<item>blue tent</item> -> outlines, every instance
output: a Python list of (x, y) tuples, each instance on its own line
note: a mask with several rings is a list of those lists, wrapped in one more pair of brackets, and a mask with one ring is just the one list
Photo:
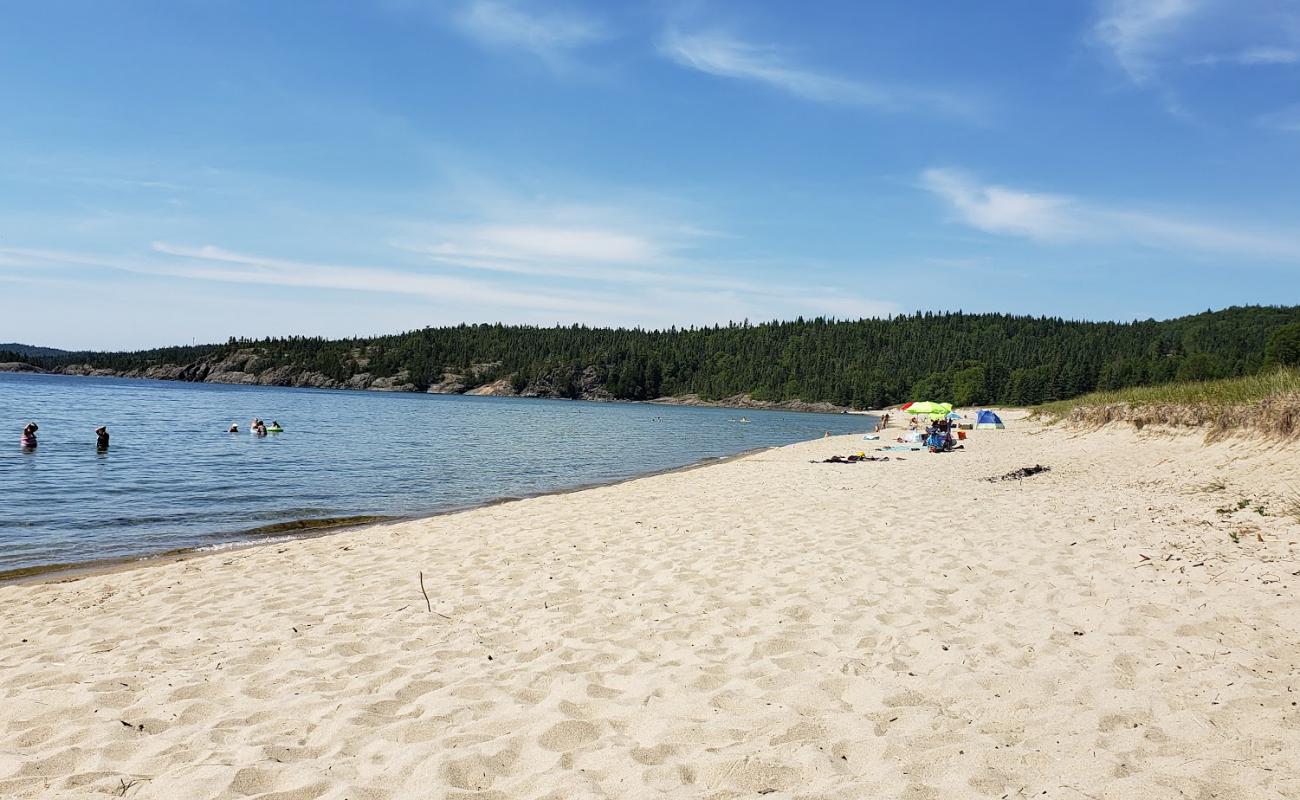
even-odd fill
[(999, 416), (991, 410), (981, 410), (978, 414), (975, 427), (977, 429), (1004, 429), (1005, 426)]

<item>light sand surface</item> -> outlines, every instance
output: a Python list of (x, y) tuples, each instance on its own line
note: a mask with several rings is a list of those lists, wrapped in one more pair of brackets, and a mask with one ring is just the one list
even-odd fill
[[(1012, 415), (1006, 432), (974, 432), (965, 452), (850, 465), (808, 462), (873, 446), (859, 437), (838, 437), (772, 450), (726, 463), (579, 492), (52, 584), (0, 587), (0, 796), (171, 798), (1071, 798), (1299, 798), (1300, 786), (1300, 526), (1281, 512), (1300, 495), (1300, 449), (1246, 442), (1203, 445), (1196, 435), (1047, 429)], [(1017, 483), (981, 480), (1039, 462), (1052, 470)]]

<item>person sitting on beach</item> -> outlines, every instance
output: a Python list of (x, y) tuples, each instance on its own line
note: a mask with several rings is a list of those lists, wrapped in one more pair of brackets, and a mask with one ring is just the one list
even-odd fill
[(35, 448), (37, 445), (36, 433), (38, 429), (38, 425), (34, 422), (30, 422), (24, 428), (20, 440), (20, 446), (25, 449)]
[(96, 444), (97, 451), (103, 451), (109, 449), (110, 435), (105, 426), (100, 426), (95, 431), (97, 439)]

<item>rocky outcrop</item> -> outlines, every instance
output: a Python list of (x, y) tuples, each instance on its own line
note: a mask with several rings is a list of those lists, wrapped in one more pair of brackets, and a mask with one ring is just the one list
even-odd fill
[(31, 373), (45, 374), (48, 371), (34, 365), (23, 362), (0, 362), (0, 372)]
[(444, 372), (440, 380), (432, 384), (427, 388), (427, 392), (439, 394), (459, 394), (464, 393), (471, 388), (464, 376), (449, 372)]
[(419, 390), (410, 380), (409, 371), (402, 369), (394, 376), (373, 378), (367, 388), (374, 391), (389, 391), (412, 392)]
[(747, 394), (740, 394), (714, 401), (705, 400), (696, 393), (677, 396), (658, 398), (647, 402), (666, 405), (711, 406), (765, 410), (781, 410), (814, 413), (847, 413), (853, 409), (824, 402), (807, 402), (799, 400), (777, 401), (758, 400)]
[(577, 393), (579, 399), (594, 401), (614, 401), (614, 396), (604, 387), (599, 373), (595, 367), (589, 365), (580, 375), (577, 381)]
[(518, 394), (524, 397), (579, 399), (594, 401), (611, 401), (616, 398), (604, 387), (599, 370), (594, 366), (588, 366), (582, 370), (573, 372), (558, 371), (540, 375), (526, 385)]
[[(223, 371), (209, 374), (202, 380), (205, 382), (229, 384), (258, 385), (259, 381), (258, 376), (254, 374), (240, 371)], [(171, 378), (175, 380), (180, 380), (180, 378)]]
[(516, 396), (517, 394), (513, 387), (512, 381), (508, 379), (501, 379), (467, 391), (463, 394), (477, 396)]
[(341, 388), (341, 384), (336, 380), (317, 372), (306, 372), (299, 375), (294, 386), (316, 388), (325, 388), (336, 389)]

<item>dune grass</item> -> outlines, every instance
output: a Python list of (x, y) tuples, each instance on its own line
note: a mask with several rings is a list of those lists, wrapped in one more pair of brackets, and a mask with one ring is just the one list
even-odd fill
[(1117, 422), (1129, 422), (1140, 428), (1149, 425), (1204, 428), (1211, 438), (1238, 432), (1286, 438), (1300, 434), (1300, 370), (1286, 368), (1238, 378), (1158, 385), (1094, 393), (1038, 406), (1034, 411), (1036, 415), (1050, 420), (1096, 426)]

